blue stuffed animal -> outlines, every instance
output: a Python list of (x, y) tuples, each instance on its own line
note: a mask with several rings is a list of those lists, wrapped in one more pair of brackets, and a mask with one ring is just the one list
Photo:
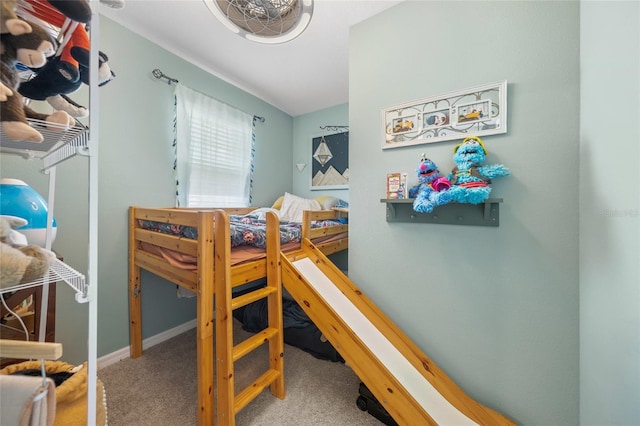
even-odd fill
[(436, 165), (433, 161), (423, 156), (416, 170), (418, 178), (419, 184), (409, 189), (409, 198), (415, 198), (413, 205), (414, 211), (424, 213), (433, 211), (434, 207), (450, 202), (450, 197), (448, 191), (450, 184), (447, 178), (440, 175)]
[(493, 178), (507, 176), (511, 173), (506, 167), (500, 164), (488, 165), (482, 165), (485, 159), (487, 152), (482, 141), (479, 137), (474, 136), (464, 139), (462, 143), (458, 145), (454, 148), (454, 160), (456, 165), (448, 176), (451, 186), (449, 193), (451, 200), (456, 202), (476, 204), (484, 202), (488, 198), (491, 191), (490, 185)]

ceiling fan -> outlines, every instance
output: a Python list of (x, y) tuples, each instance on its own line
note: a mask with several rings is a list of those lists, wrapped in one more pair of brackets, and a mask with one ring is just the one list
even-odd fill
[(210, 12), (229, 29), (240, 36), (252, 41), (270, 44), (283, 43), (294, 39), (304, 31), (310, 22), (313, 11), (313, 0), (203, 0)]

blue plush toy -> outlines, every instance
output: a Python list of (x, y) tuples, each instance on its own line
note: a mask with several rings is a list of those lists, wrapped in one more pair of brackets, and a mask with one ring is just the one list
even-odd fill
[(482, 165), (485, 159), (487, 152), (482, 141), (479, 137), (474, 136), (464, 139), (462, 143), (458, 145), (454, 148), (454, 160), (456, 165), (448, 176), (451, 186), (449, 193), (451, 200), (456, 202), (476, 204), (484, 202), (488, 198), (491, 191), (490, 185), (493, 178), (507, 176), (510, 174), (509, 170), (504, 166), (500, 164), (488, 165)]
[(450, 184), (447, 178), (441, 176), (434, 162), (427, 158), (423, 154), (420, 162), (416, 170), (418, 178), (419, 184), (409, 189), (409, 197), (414, 198), (413, 209), (417, 212), (432, 212), (435, 207), (447, 203), (451, 200), (448, 191)]

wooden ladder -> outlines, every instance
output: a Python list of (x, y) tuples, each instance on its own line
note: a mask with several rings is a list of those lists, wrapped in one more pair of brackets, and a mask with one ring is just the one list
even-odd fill
[[(216, 210), (214, 219), (215, 227), (214, 245), (215, 319), (217, 410), (217, 425), (235, 425), (235, 415), (264, 390), (268, 385), (272, 394), (281, 399), (285, 397), (284, 374), (284, 354), (282, 304), (282, 285), (280, 263), (280, 242), (279, 219), (274, 213), (267, 213), (267, 231), (266, 286), (234, 298), (232, 294), (232, 283), (229, 262), (231, 251), (231, 239), (229, 233), (229, 218), (222, 210)], [(268, 314), (268, 327), (236, 345), (233, 340), (233, 310), (263, 298), (267, 298)], [(269, 346), (269, 368), (252, 383), (237, 394), (235, 392), (234, 363), (266, 342)]]

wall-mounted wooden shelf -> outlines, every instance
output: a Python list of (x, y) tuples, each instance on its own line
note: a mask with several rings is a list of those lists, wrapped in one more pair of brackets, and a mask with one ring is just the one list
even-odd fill
[(499, 226), (499, 205), (503, 200), (500, 198), (489, 198), (484, 202), (479, 204), (451, 203), (436, 207), (432, 213), (418, 213), (413, 210), (413, 205), (414, 199), (381, 199), (380, 201), (386, 204), (386, 218), (387, 222), (406, 222), (425, 223), (482, 226), (490, 226), (495, 227)]

